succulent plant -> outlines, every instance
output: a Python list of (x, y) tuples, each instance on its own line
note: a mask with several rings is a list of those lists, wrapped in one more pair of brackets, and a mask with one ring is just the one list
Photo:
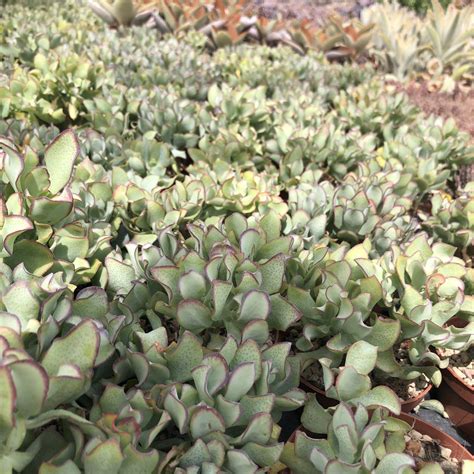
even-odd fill
[[(140, 403), (149, 412), (142, 420), (147, 420), (138, 436), (143, 447), (154, 446), (161, 452), (167, 452), (162, 462), (166, 473), (179, 468), (184, 470), (208, 464), (235, 472), (237, 461), (250, 469), (270, 466), (276, 463), (280, 455), (283, 445), (277, 442), (278, 431), (271, 415), (278, 419), (282, 411), (295, 409), (304, 403), (305, 395), (297, 387), (299, 380), (299, 368), (295, 358), (289, 357), (290, 344), (280, 343), (261, 349), (255, 341), (248, 340), (240, 344), (231, 336), (220, 342), (213, 348), (203, 348), (197, 337), (186, 331), (177, 342), (168, 343), (166, 327), (159, 327), (148, 333), (136, 332), (136, 343), (126, 350), (115, 366), (115, 380), (119, 383), (132, 372), (139, 378), (139, 385), (146, 389), (145, 398), (150, 401)], [(121, 413), (125, 421), (127, 412), (122, 409)], [(133, 398), (137, 398), (140, 391), (133, 393)], [(128, 405), (126, 398), (122, 395), (123, 403)]]
[(335, 472), (368, 472), (381, 473), (391, 471), (401, 472), (416, 466), (413, 458), (405, 453), (405, 434), (410, 430), (410, 426), (405, 422), (386, 416), (379, 407), (370, 413), (361, 403), (354, 409), (341, 402), (333, 412), (324, 411), (313, 397), (306, 406), (302, 419), (304, 427), (313, 432), (325, 434), (327, 438), (319, 439), (313, 439), (301, 430), (297, 432), (294, 442), (286, 446), (282, 459), (295, 473), (302, 474), (316, 472), (328, 473)]
[(330, 212), (334, 192), (334, 188), (329, 181), (325, 181), (319, 182), (322, 176), (322, 172), (312, 171), (307, 171), (303, 172), (299, 185), (289, 188), (288, 199), (290, 211), (290, 216), (286, 222), (285, 232), (295, 235), (300, 235), (302, 239), (310, 244), (321, 241), (326, 232), (327, 222), (327, 217)]
[(326, 54), (326, 56), (329, 60), (342, 61), (348, 59), (356, 59), (364, 53), (371, 39), (372, 24), (364, 25), (356, 20), (348, 21), (344, 22), (342, 18), (338, 16), (333, 16), (329, 18), (329, 23), (319, 32), (315, 34), (314, 39), (315, 46)]
[(137, 128), (140, 133), (144, 135), (151, 131), (155, 132), (155, 136), (161, 141), (171, 144), (176, 149), (181, 150), (185, 148), (194, 148), (198, 142), (197, 127), (198, 127), (197, 120), (198, 108), (196, 103), (188, 100), (182, 99), (173, 94), (165, 93), (157, 90), (155, 94), (149, 96), (139, 104), (137, 112), (138, 117)]
[(375, 23), (371, 49), (386, 71), (392, 74), (400, 80), (408, 76), (414, 76), (417, 72), (429, 77), (434, 76), (438, 82), (443, 73), (448, 73), (447, 77), (453, 82), (472, 72), (470, 64), (472, 60), (468, 45), (472, 34), (472, 13), (469, 5), (462, 12), (452, 6), (446, 9), (437, 0), (433, 0), (431, 8), (424, 19), (419, 18), (414, 12), (401, 6), (395, 2), (386, 2), (372, 6), (364, 10), (361, 15), (364, 24)]
[(403, 186), (400, 172), (379, 172), (363, 178), (366, 171), (362, 170), (359, 174), (351, 173), (345, 178), (340, 187), (335, 190), (334, 197), (332, 215), (329, 225), (330, 229), (338, 239), (346, 241), (353, 245), (369, 236), (373, 237), (374, 250), (381, 254), (390, 249), (393, 244), (408, 238), (416, 226), (407, 214), (412, 204), (410, 199), (399, 195), (394, 191), (397, 186)]
[(73, 52), (67, 55), (46, 55), (40, 52), (33, 57), (34, 69), (30, 70), (17, 66), (7, 88), (0, 88), (0, 95), (5, 100), (2, 112), (2, 117), (20, 117), (24, 114), (30, 114), (29, 120), (42, 121), (53, 124), (58, 124), (77, 121), (83, 112), (83, 101), (89, 100), (98, 94), (98, 90), (108, 79), (101, 63), (93, 64)]
[(376, 80), (372, 82), (361, 84), (348, 91), (342, 91), (334, 100), (336, 107), (340, 108), (338, 111), (339, 115), (348, 119), (352, 127), (357, 126), (364, 134), (373, 133), (378, 137), (385, 136), (387, 127), (392, 127), (396, 129), (403, 124), (411, 124), (417, 112), (416, 108), (410, 102), (406, 96), (400, 92), (395, 93), (393, 89), (384, 89)]
[[(69, 331), (62, 337), (51, 340), (57, 334), (61, 323), (59, 310), (48, 318), (56, 319), (56, 329), (46, 335), (44, 323), (38, 333), (38, 345), (36, 351), (34, 346), (27, 347), (22, 339), (23, 333), (35, 331), (35, 327), (31, 324), (25, 325), (24, 321), (11, 312), (2, 311), (0, 318), (1, 349), (0, 356), (2, 363), (1, 373), (4, 404), (2, 408), (4, 422), (2, 426), (0, 438), (1, 448), (0, 463), (5, 472), (21, 471), (39, 455), (41, 449), (48, 448), (48, 452), (43, 454), (52, 456), (57, 453), (54, 444), (57, 440), (51, 430), (43, 433), (34, 441), (35, 431), (54, 420), (70, 419), (74, 424), (81, 420), (79, 416), (56, 407), (76, 400), (90, 388), (93, 367), (97, 364), (101, 337), (96, 323), (90, 319), (83, 319)], [(26, 281), (19, 281), (10, 287), (9, 291), (1, 297), (9, 311), (14, 310), (19, 301), (12, 298), (29, 297), (31, 307), (33, 295), (28, 293)], [(54, 299), (44, 305), (43, 314), (54, 309)], [(30, 356), (35, 351), (42, 356), (35, 358)], [(24, 319), (25, 315), (20, 309), (19, 313)], [(59, 450), (65, 444), (61, 443), (58, 446)]]
[[(229, 164), (219, 159), (213, 162), (213, 171), (209, 170), (204, 160), (196, 160), (196, 165), (188, 167), (188, 171), (193, 178), (206, 182), (207, 197), (203, 215), (206, 218), (226, 213), (238, 212), (248, 216), (257, 211), (262, 215), (271, 210), (282, 216), (286, 213), (288, 207), (280, 196), (280, 187), (277, 183), (277, 175), (263, 172), (258, 174), (255, 170), (241, 171), (240, 167)], [(216, 192), (208, 192), (212, 187)], [(198, 156), (193, 153), (194, 158)]]
[(448, 194), (441, 191), (433, 193), (431, 201), (431, 215), (423, 215), (423, 228), (433, 234), (439, 239), (446, 243), (454, 246), (461, 250), (466, 261), (469, 263), (469, 255), (468, 248), (473, 245), (474, 239), (474, 183), (467, 184), (459, 196), (454, 199)]
[[(380, 302), (383, 296), (383, 288), (377, 276), (371, 275), (367, 277), (354, 269), (350, 259), (355, 257), (360, 258), (366, 252), (361, 245), (348, 252), (345, 260), (339, 260), (337, 253), (328, 253), (312, 271), (313, 275), (309, 285), (293, 285), (288, 287), (288, 298), (302, 313), (303, 332), (295, 344), (297, 349), (302, 352), (302, 361), (311, 361), (322, 357), (332, 360), (332, 366), (338, 366), (342, 361), (343, 356), (356, 341), (364, 341), (377, 347), (380, 352), (390, 350), (397, 341), (400, 330), (400, 322), (377, 316), (372, 312), (375, 305)], [(309, 290), (303, 286), (310, 286)], [(351, 276), (353, 272), (357, 277)]]
[(364, 135), (355, 127), (351, 130), (346, 132), (343, 126), (339, 125), (332, 119), (318, 128), (307, 127), (299, 130), (288, 125), (279, 129), (275, 140), (267, 141), (267, 147), (280, 163), (280, 179), (288, 186), (294, 185), (305, 170), (318, 171), (323, 167), (327, 169), (329, 174), (337, 179), (341, 179), (356, 168), (357, 163), (365, 161), (374, 153), (376, 142), (375, 136), (371, 133)]
[[(45, 3), (19, 0), (3, 7), (0, 22), (0, 311), (0, 472), (178, 472), (274, 472), (295, 448), (300, 458), (294, 470), (331, 472), (351, 462), (350, 471), (379, 471), (402, 450), (398, 430), (407, 428), (381, 414), (380, 410), (400, 411), (400, 398), (387, 387), (393, 378), (440, 383), (440, 370), (447, 365), (436, 349), (463, 350), (472, 344), (474, 275), (470, 260), (472, 186), (448, 200), (459, 171), (472, 163), (473, 151), (468, 134), (459, 130), (453, 121), (423, 116), (396, 88), (375, 73), (384, 67), (402, 76), (426, 70), (437, 80), (451, 74), (445, 84), (466, 76), (466, 44), (455, 31), (462, 15), (453, 15), (452, 35), (430, 52), (422, 25), (445, 31), (433, 15), (415, 20), (394, 7), (379, 6), (385, 13), (368, 21), (384, 25), (394, 41), (400, 30), (412, 44), (407, 57), (395, 58), (379, 29), (336, 21), (323, 32), (306, 22), (248, 17), (244, 0), (184, 0), (93, 3), (103, 23), (75, 0)], [(294, 446), (282, 447), (279, 424), (284, 412), (303, 407), (306, 429), (328, 431), (327, 440), (314, 442), (300, 432)], [(328, 396), (343, 402), (338, 409), (323, 411), (298, 385), (315, 369)], [(377, 66), (328, 64), (317, 45), (348, 58), (362, 54), (370, 35)], [(336, 441), (347, 414), (353, 439), (344, 446)], [(465, 319), (466, 328), (448, 326), (453, 316)], [(366, 431), (376, 436), (370, 444), (360, 441)], [(147, 28), (124, 28), (144, 21)]]
[(96, 0), (98, 1), (89, 0), (89, 6), (96, 15), (98, 16), (110, 26), (115, 27), (122, 26), (139, 25), (148, 21), (151, 16), (152, 11), (149, 9), (142, 9), (136, 7), (133, 0)]
[(460, 11), (453, 6), (444, 9), (438, 0), (432, 0), (432, 9), (428, 12), (426, 29), (424, 30), (427, 47), (434, 58), (439, 60), (443, 69), (447, 67), (456, 68), (473, 61), (472, 51), (469, 50), (469, 44), (474, 37), (473, 24), (472, 17), (473, 13), (472, 6), (468, 6), (464, 11)]
[[(73, 180), (77, 178), (87, 181), (86, 162), (75, 170), (75, 162), (79, 155), (79, 145), (73, 132), (69, 130), (58, 136), (44, 151), (44, 165), (39, 167), (39, 156), (29, 148), (23, 156), (8, 139), (3, 139), (1, 146), (3, 150), (2, 158), (4, 178), (7, 184), (1, 204), (2, 226), (4, 249), (2, 255), (12, 267), (23, 263), (29, 272), (40, 275), (55, 267), (56, 271), (62, 268), (68, 275), (68, 282), (76, 285), (90, 282), (101, 268), (100, 260), (111, 250), (109, 242), (115, 234), (110, 224), (113, 208), (105, 203), (111, 198), (111, 191), (106, 182), (92, 182), (74, 185)], [(77, 221), (78, 217), (84, 219), (82, 222)]]
[(371, 40), (372, 50), (387, 72), (393, 74), (396, 78), (401, 79), (411, 74), (420, 67), (421, 39), (422, 20), (413, 12), (395, 2), (386, 1), (382, 4), (377, 3), (363, 10), (361, 14), (361, 19), (364, 24), (373, 24), (374, 28)]
[[(108, 255), (105, 265), (109, 274), (108, 290), (127, 295), (124, 302), (136, 311), (144, 311), (154, 323), (160, 315), (173, 324), (197, 334), (212, 332), (218, 333), (223, 328), (238, 341), (253, 339), (263, 345), (268, 339), (270, 330), (284, 330), (301, 318), (300, 312), (282, 296), (286, 262), (291, 246), (292, 238), (280, 236), (280, 220), (277, 214), (269, 213), (257, 223), (239, 214), (233, 214), (217, 227), (192, 224), (188, 225), (189, 239), (182, 245), (168, 228), (159, 234), (159, 247), (145, 245), (141, 248), (135, 244), (127, 245), (130, 258), (124, 259), (115, 253)], [(128, 275), (124, 280), (119, 273)], [(142, 294), (149, 294), (144, 301)]]
[[(437, 243), (430, 246), (426, 237), (423, 233), (401, 247), (394, 247), (391, 252), (382, 257), (378, 263), (384, 274), (385, 302), (382, 306), (389, 305), (391, 315), (399, 322), (401, 331), (398, 342), (408, 341), (408, 361), (401, 365), (396, 361), (393, 349), (378, 354), (378, 368), (388, 375), (406, 379), (413, 379), (423, 375), (429, 378), (433, 384), (438, 385), (441, 381), (441, 374), (438, 367), (443, 368), (444, 363), (431, 347), (468, 347), (471, 342), (471, 326), (459, 330), (445, 324), (455, 315), (472, 315), (472, 298), (465, 293), (465, 286), (468, 282), (469, 274), (462, 259), (454, 257), (455, 248), (445, 244)], [(362, 268), (365, 275), (372, 276), (379, 272), (374, 263), (364, 259), (358, 259), (357, 263)]]

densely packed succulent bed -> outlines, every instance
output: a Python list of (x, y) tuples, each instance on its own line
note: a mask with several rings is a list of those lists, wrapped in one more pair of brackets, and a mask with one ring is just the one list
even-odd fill
[[(455, 184), (460, 169), (474, 161), (471, 139), (450, 121), (424, 116), (369, 66), (329, 65), (318, 52), (299, 55), (289, 47), (242, 45), (209, 52), (204, 35), (191, 31), (177, 39), (147, 27), (112, 30), (79, 4), (70, 0), (32, 8), (16, 5), (5, 7), (0, 20), (0, 357), (0, 471), (33, 473), (262, 472), (290, 467), (295, 472), (412, 472), (421, 468), (405, 450), (409, 424), (388, 415), (401, 413), (401, 397), (409, 400), (431, 384), (439, 386), (450, 356), (468, 350), (473, 338), (472, 323), (462, 327), (447, 324), (454, 316), (472, 322), (474, 315), (474, 183)], [(302, 431), (286, 444), (279, 439), (281, 415), (304, 406)], [(324, 409), (302, 380), (313, 383), (339, 406)]]

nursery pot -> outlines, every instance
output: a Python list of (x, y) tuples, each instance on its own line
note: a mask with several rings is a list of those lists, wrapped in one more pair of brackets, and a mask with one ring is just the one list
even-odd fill
[[(453, 424), (470, 439), (474, 439), (474, 389), (465, 383), (450, 366), (442, 370), (443, 379), (438, 391), (438, 398), (443, 404)], [(459, 318), (452, 318), (448, 324), (460, 327), (467, 325), (467, 322)]]
[[(406, 422), (414, 429), (424, 435), (428, 435), (434, 440), (438, 442), (440, 446), (448, 448), (452, 451), (452, 457), (462, 461), (474, 461), (474, 457), (471, 453), (452, 437), (436, 428), (436, 427), (420, 418), (419, 418), (403, 412), (399, 415), (394, 416)], [(309, 436), (321, 437), (321, 435), (313, 435), (306, 430), (301, 426), (292, 433), (292, 434), (288, 440), (289, 443), (294, 443), (296, 436), (296, 432), (300, 430), (306, 432)], [(291, 472), (288, 468), (282, 472), (286, 474)]]
[(461, 460), (474, 461), (474, 456), (456, 440), (446, 433), (440, 430), (433, 425), (425, 421), (418, 417), (403, 412), (396, 417), (408, 423), (417, 431), (424, 435), (428, 435), (434, 440), (438, 441), (441, 446), (451, 449), (452, 453), (452, 457)]
[[(325, 408), (337, 405), (339, 402), (333, 398), (327, 397), (325, 392), (307, 380), (303, 378), (301, 380), (301, 385), (308, 391), (315, 393), (319, 403)], [(432, 384), (428, 384), (428, 386), (419, 394), (415, 397), (408, 400), (401, 400), (401, 406), (402, 412), (407, 413), (411, 412), (414, 408), (420, 404), (428, 393), (432, 388)]]

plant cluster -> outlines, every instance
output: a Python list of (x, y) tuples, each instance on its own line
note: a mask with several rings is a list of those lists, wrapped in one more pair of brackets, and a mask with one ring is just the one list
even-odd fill
[[(473, 342), (474, 298), (472, 182), (459, 190), (453, 186), (460, 167), (473, 162), (474, 151), (468, 137), (450, 121), (425, 117), (369, 67), (330, 64), (316, 51), (300, 56), (292, 47), (242, 44), (209, 52), (207, 33), (184, 28), (181, 36), (160, 36), (146, 25), (111, 29), (80, 5), (71, 0), (29, 8), (21, 4), (6, 6), (0, 22), (2, 75), (0, 84), (0, 472), (230, 473), (265, 472), (284, 463), (296, 472), (332, 472), (349, 464), (349, 472), (387, 472), (387, 466), (410, 469), (414, 461), (402, 453), (405, 427), (386, 414), (400, 412), (400, 398), (390, 389), (390, 380), (425, 380), (439, 385), (444, 361), (436, 349), (466, 350)], [(286, 446), (280, 438), (282, 414), (304, 407), (305, 428), (324, 437), (316, 441), (301, 433)], [(323, 389), (340, 404), (325, 412), (299, 382), (316, 367), (321, 373)], [(454, 316), (467, 320), (464, 329), (447, 325)]]
[(464, 89), (468, 89), (472, 81), (474, 58), (472, 51), (472, 43), (474, 36), (474, 11), (471, 4), (459, 10), (452, 4), (446, 8), (437, 0), (432, 0), (432, 5), (424, 18), (418, 17), (415, 13), (396, 2), (386, 2), (382, 4), (376, 4), (364, 10), (361, 15), (362, 23), (374, 25), (370, 48), (384, 70), (398, 79), (402, 79), (419, 74), (428, 80), (430, 89), (452, 93), (457, 83)]
[[(409, 8), (415, 11), (420, 14), (426, 13), (430, 9), (431, 5), (431, 1), (425, 0), (402, 0), (398, 2), (404, 7)], [(445, 9), (452, 3), (451, 0), (443, 0), (439, 2)]]
[[(419, 73), (430, 81), (430, 89), (452, 92), (458, 83), (462, 89), (468, 87), (472, 80), (473, 70), (472, 46), (474, 14), (471, 6), (459, 9), (455, 6), (434, 0), (414, 5), (392, 2), (378, 3), (362, 11), (360, 20), (331, 16), (322, 27), (317, 27), (307, 20), (302, 21), (274, 20), (247, 15), (246, 1), (207, 0), (162, 0), (139, 6), (131, 0), (120, 0), (111, 4), (106, 0), (90, 1), (90, 8), (111, 26), (147, 23), (163, 34), (171, 33), (179, 36), (186, 32), (195, 31), (202, 33), (206, 39), (205, 43), (210, 50), (250, 42), (269, 45), (286, 45), (301, 54), (314, 50), (324, 53), (328, 59), (335, 61), (355, 60), (371, 54), (383, 70), (401, 80)], [(425, 18), (418, 17), (412, 10), (427, 11)]]

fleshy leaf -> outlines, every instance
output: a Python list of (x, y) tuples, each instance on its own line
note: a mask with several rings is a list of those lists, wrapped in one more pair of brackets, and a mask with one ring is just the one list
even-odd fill
[(354, 367), (360, 374), (368, 375), (375, 367), (377, 359), (377, 347), (374, 346), (364, 341), (357, 341), (348, 350), (346, 357), (345, 365)]
[(286, 331), (290, 326), (298, 321), (302, 316), (299, 310), (280, 295), (273, 295), (270, 297), (271, 309), (268, 320), (270, 327), (282, 331)]
[(197, 334), (212, 326), (211, 312), (210, 309), (201, 302), (197, 300), (186, 300), (179, 303), (177, 310), (177, 319), (179, 323), (184, 329), (189, 330), (196, 334)]
[(403, 468), (415, 468), (415, 463), (414, 459), (410, 456), (406, 454), (400, 453), (392, 453), (386, 455), (380, 462), (376, 468), (375, 471), (376, 474), (384, 474), (390, 472), (401, 472)]
[(0, 440), (3, 441), (8, 435), (14, 424), (14, 412), (16, 401), (16, 395), (13, 380), (7, 367), (0, 367)]
[(318, 433), (323, 434), (327, 433), (328, 427), (330, 423), (332, 418), (330, 414), (320, 405), (316, 398), (314, 394), (310, 394), (308, 400), (305, 405), (303, 413), (301, 419), (303, 426), (310, 431), (314, 433)]
[(285, 268), (285, 262), (286, 258), (283, 254), (279, 254), (269, 260), (265, 263), (260, 266), (260, 270), (262, 275), (262, 283), (260, 289), (270, 294), (277, 293), (280, 289), (282, 285), (284, 276)]
[(3, 239), (3, 246), (5, 250), (9, 255), (13, 255), (13, 248), (16, 238), (22, 233), (33, 229), (33, 225), (29, 219), (25, 217), (13, 215), (9, 215), (4, 218), (4, 222), (3, 227), (1, 230), (1, 235)]
[(100, 337), (96, 325), (90, 320), (85, 320), (72, 329), (67, 335), (61, 338), (55, 339), (53, 343), (44, 356), (42, 363), (49, 375), (56, 375), (63, 364), (72, 364), (77, 366), (83, 372), (91, 369), (94, 365), (98, 353)]
[(83, 458), (85, 473), (88, 474), (104, 474), (112, 472), (118, 472), (124, 458), (121, 450), (119, 441), (117, 439), (111, 438), (99, 444), (89, 451), (86, 446)]
[(225, 432), (225, 424), (220, 414), (215, 410), (209, 407), (199, 406), (194, 411), (190, 421), (190, 430), (191, 436), (195, 439), (201, 438), (210, 433), (216, 432)]
[(225, 394), (225, 398), (232, 401), (239, 401), (243, 396), (247, 394), (254, 383), (256, 371), (254, 363), (244, 363), (236, 368), (233, 372), (228, 382)]
[(191, 370), (202, 362), (203, 356), (203, 349), (201, 343), (193, 334), (186, 330), (177, 345), (165, 355), (168, 362), (168, 366), (173, 380), (179, 382), (183, 382), (191, 379), (192, 377)]
[(50, 194), (56, 194), (62, 190), (69, 181), (73, 170), (74, 163), (80, 152), (80, 148), (78, 140), (75, 134), (72, 130), (66, 130), (57, 137), (45, 150), (45, 164), (50, 176)]
[(381, 406), (386, 408), (395, 414), (400, 414), (401, 408), (400, 400), (394, 392), (389, 388), (385, 386), (377, 386), (372, 389), (363, 395), (350, 401), (355, 404), (359, 403), (369, 408)]
[(38, 415), (42, 410), (48, 391), (49, 382), (48, 377), (44, 369), (38, 364), (31, 360), (22, 360), (10, 364), (11, 375), (15, 386), (17, 396), (16, 405), (17, 410), (22, 416), (27, 417)]

